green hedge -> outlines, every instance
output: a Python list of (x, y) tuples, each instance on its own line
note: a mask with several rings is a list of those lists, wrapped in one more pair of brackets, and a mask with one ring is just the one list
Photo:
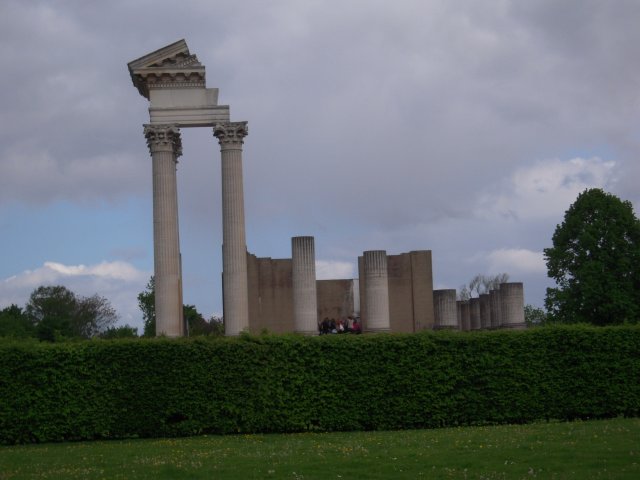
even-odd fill
[(244, 336), (239, 338), (170, 340), (166, 339), (99, 341), (61, 344), (7, 343), (0, 345), (0, 443), (15, 443), (107, 438), (175, 436), (205, 433), (276, 432), (423, 428), (460, 425), (525, 422), (542, 419), (565, 419), (636, 416), (640, 413), (640, 327), (599, 327), (574, 326), (537, 328), (527, 331), (502, 331), (469, 333), (431, 332), (409, 335), (331, 335), (309, 338), (293, 336)]

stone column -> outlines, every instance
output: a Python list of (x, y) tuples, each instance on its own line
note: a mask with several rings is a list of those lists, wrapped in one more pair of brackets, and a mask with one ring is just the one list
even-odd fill
[(457, 327), (459, 330), (463, 330), (462, 315), (462, 301), (458, 300), (456, 302)]
[(472, 298), (469, 300), (470, 308), (470, 330), (477, 330), (481, 329), (480, 302), (480, 298)]
[(456, 290), (454, 289), (433, 290), (434, 313), (435, 321), (434, 330), (445, 329), (457, 329), (457, 317), (456, 294)]
[(500, 290), (496, 289), (494, 290), (490, 290), (489, 296), (491, 308), (491, 328), (494, 329), (500, 328), (502, 320), (501, 315), (501, 309)]
[(183, 335), (182, 313), (180, 253), (179, 242), (176, 170), (177, 159), (181, 154), (181, 141), (179, 128), (173, 125), (147, 125), (143, 128), (152, 159), (153, 197), (154, 266), (156, 331), (157, 336), (179, 337)]
[(293, 297), (294, 319), (294, 332), (308, 335), (314, 335), (318, 333), (318, 323), (316, 281), (315, 260), (314, 237), (308, 236), (292, 237), (292, 281)]
[(502, 328), (522, 329), (526, 328), (524, 316), (524, 299), (523, 284), (519, 282), (500, 283), (501, 310), (502, 320)]
[(221, 149), (222, 179), (223, 241), (223, 312), (226, 335), (237, 335), (249, 328), (248, 301), (247, 256), (245, 231), (242, 163), (242, 151), (243, 139), (248, 133), (247, 122), (228, 122), (215, 125), (213, 132), (214, 136), (218, 138)]
[(390, 330), (389, 298), (387, 264), (387, 258), (386, 251), (382, 250), (376, 251), (364, 251), (363, 256), (364, 270), (366, 294), (365, 293), (366, 305), (366, 330), (372, 332), (385, 332)]
[(470, 309), (470, 301), (468, 300), (466, 301), (461, 301), (461, 330), (466, 331), (471, 330)]
[(480, 298), (480, 311), (481, 325), (481, 329), (491, 329), (491, 319), (490, 314), (491, 316), (490, 305), (490, 298), (489, 294), (481, 294), (479, 298)]

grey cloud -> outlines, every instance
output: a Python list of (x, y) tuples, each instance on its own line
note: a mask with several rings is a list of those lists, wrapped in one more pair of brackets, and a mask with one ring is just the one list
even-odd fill
[[(318, 235), (317, 247), (341, 260), (378, 242), (395, 250), (436, 247), (454, 270), (462, 270), (461, 255), (448, 250), (523, 248), (540, 251), (541, 245), (512, 244), (517, 236), (496, 229), (528, 230), (529, 225), (501, 224), (475, 236), (473, 218), (479, 196), (521, 167), (548, 158), (572, 159), (578, 149), (617, 162), (621, 178), (617, 186), (627, 199), (640, 201), (633, 178), (638, 178), (640, 107), (638, 53), (638, 2), (442, 2), (406, 1), (302, 2), (292, 1), (197, 1), (171, 2), (3, 2), (0, 18), (0, 54), (8, 67), (0, 82), (3, 91), (0, 140), (0, 197), (43, 202), (64, 198), (81, 202), (150, 194), (150, 163), (140, 125), (148, 121), (146, 101), (132, 88), (125, 63), (182, 37), (207, 67), (208, 85), (220, 88), (220, 102), (230, 104), (232, 119), (249, 121), (250, 132), (245, 144), (245, 182), (247, 218), (254, 219), (255, 238), (247, 240), (259, 248), (279, 236), (268, 229), (281, 228), (285, 252), (289, 230)], [(218, 147), (210, 132), (183, 131), (184, 154), (178, 168), (183, 242), (218, 244), (220, 224)], [(452, 222), (458, 225), (454, 230), (441, 229)], [(47, 168), (33, 169), (46, 159)]]

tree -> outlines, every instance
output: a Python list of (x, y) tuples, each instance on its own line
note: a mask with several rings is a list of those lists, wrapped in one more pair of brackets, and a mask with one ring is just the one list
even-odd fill
[[(144, 327), (143, 336), (148, 337), (154, 337), (156, 333), (155, 302), (155, 285), (154, 278), (152, 275), (146, 286), (144, 291), (139, 293), (137, 297), (139, 307), (143, 313)], [(213, 317), (208, 321), (199, 313), (194, 305), (183, 305), (183, 316), (189, 332), (189, 336), (208, 335), (217, 335), (220, 330), (218, 325), (215, 321), (217, 317)], [(224, 328), (222, 327), (222, 334), (224, 334)]]
[(99, 335), (100, 338), (105, 339), (135, 338), (138, 338), (137, 328), (127, 325), (116, 327), (111, 327), (107, 329)]
[(199, 313), (194, 305), (183, 305), (183, 317), (185, 322), (187, 326), (187, 331), (190, 337), (191, 336), (203, 334), (206, 327), (206, 321), (200, 312)]
[(77, 300), (76, 310), (73, 319), (73, 329), (75, 334), (83, 338), (91, 338), (105, 331), (113, 326), (116, 322), (118, 318), (116, 311), (112, 307), (107, 299), (96, 294), (90, 297), (83, 297)]
[(632, 204), (600, 189), (587, 189), (578, 196), (576, 200), (565, 213), (564, 221), (556, 227), (552, 238), (553, 246), (544, 250), (549, 277), (555, 280), (557, 288), (548, 288), (545, 300), (546, 309), (556, 321), (567, 323), (584, 322), (600, 325), (638, 321), (640, 310), (640, 222), (634, 214)]
[(32, 292), (25, 308), (25, 313), (30, 322), (35, 326), (36, 335), (40, 340), (54, 341), (66, 338), (91, 338), (115, 324), (118, 318), (117, 314), (106, 298), (95, 295), (88, 297), (78, 297), (64, 286), (40, 286)]
[(31, 322), (35, 325), (37, 337), (41, 340), (54, 341), (64, 338), (69, 338), (73, 336), (72, 325), (72, 319), (76, 306), (76, 301), (75, 294), (63, 286), (40, 286), (31, 293), (29, 300), (26, 305), (25, 312)]
[(189, 336), (224, 336), (224, 326), (221, 318), (213, 316), (209, 320), (205, 320), (203, 316), (199, 313), (193, 305), (184, 305), (184, 318), (188, 325)]
[(524, 306), (524, 314), (525, 322), (529, 328), (530, 327), (544, 325), (547, 321), (547, 315), (545, 311), (541, 308), (528, 304)]
[(33, 325), (27, 316), (19, 306), (13, 304), (1, 310), (0, 311), (0, 337), (23, 338), (28, 338), (34, 336), (34, 329)]
[(499, 288), (500, 284), (508, 281), (509, 277), (508, 273), (502, 273), (490, 276), (479, 274), (475, 276), (470, 280), (468, 285), (460, 285), (459, 290), (458, 299), (464, 301), (468, 301), (473, 295), (475, 290), (477, 298), (482, 294), (488, 293), (492, 290)]
[(144, 291), (139, 293), (137, 297), (139, 307), (142, 311), (144, 324), (143, 335), (145, 337), (154, 337), (156, 332), (155, 327), (155, 283), (154, 276), (151, 276), (146, 286)]

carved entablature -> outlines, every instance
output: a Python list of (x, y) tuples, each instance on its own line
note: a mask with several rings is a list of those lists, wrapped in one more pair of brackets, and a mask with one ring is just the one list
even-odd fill
[(205, 67), (200, 63), (195, 55), (190, 53), (184, 40), (181, 40), (133, 61), (128, 64), (129, 71), (134, 85), (145, 98), (150, 99), (149, 90), (167, 88), (205, 88)]
[(142, 96), (149, 100), (150, 124), (170, 124), (180, 127), (212, 127), (219, 123), (229, 121), (229, 107), (225, 105), (218, 105), (218, 88), (206, 88), (205, 79), (205, 67), (200, 63), (195, 55), (190, 53), (185, 40), (180, 40), (128, 63), (128, 68), (134, 85)]

